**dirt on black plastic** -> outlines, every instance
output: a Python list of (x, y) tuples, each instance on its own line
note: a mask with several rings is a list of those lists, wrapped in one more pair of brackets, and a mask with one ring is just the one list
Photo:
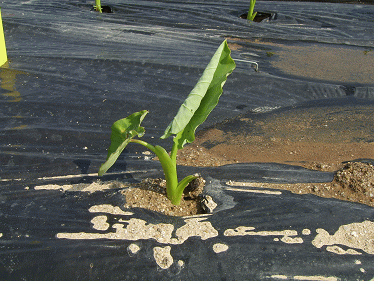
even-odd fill
[[(265, 183), (242, 183), (242, 185), (246, 185), (252, 187), (267, 188), (283, 190), (287, 190), (297, 194), (312, 194), (326, 198), (332, 198), (365, 204), (374, 208), (374, 165), (358, 162), (348, 162), (339, 169), (335, 174), (333, 181), (329, 183), (303, 183), (287, 184)], [(329, 166), (326, 164), (315, 164), (315, 168), (319, 169)], [(236, 183), (230, 180), (229, 185), (236, 185)]]
[(335, 179), (330, 183), (304, 183), (290, 184), (256, 183), (252, 186), (287, 190), (299, 194), (314, 194), (322, 197), (339, 199), (374, 206), (374, 168), (373, 164), (357, 162), (360, 159), (370, 161), (374, 160), (373, 113), (373, 107), (368, 105), (352, 106), (327, 106), (312, 108), (288, 108), (282, 111), (272, 112), (268, 114), (251, 112), (236, 118), (228, 120), (198, 133), (196, 141), (180, 151), (177, 160), (180, 165), (210, 167), (236, 163), (267, 162), (297, 165), (314, 170), (322, 171), (335, 172)]
[[(312, 194), (326, 198), (332, 198), (359, 203), (374, 207), (374, 166), (370, 164), (358, 162), (349, 162), (344, 165), (341, 165), (339, 170), (335, 173), (334, 180), (329, 183), (302, 183), (288, 184), (266, 183), (242, 183), (244, 185), (261, 188), (267, 188), (283, 190), (287, 190), (297, 194)], [(203, 198), (201, 195), (205, 182), (202, 177), (194, 182), (190, 191), (187, 190), (182, 198), (180, 206), (173, 205), (166, 196), (165, 187), (165, 180), (161, 179), (148, 179), (144, 180), (140, 183), (122, 191), (126, 198), (126, 207), (137, 207), (151, 210), (172, 216), (188, 216), (206, 213), (202, 203)], [(316, 170), (321, 170), (328, 169), (335, 166), (324, 163), (313, 163), (312, 168)], [(234, 181), (229, 181), (230, 185), (234, 185)], [(197, 156), (199, 160), (202, 156)]]
[(345, 45), (333, 45), (318, 43), (309, 43), (283, 44), (268, 40), (256, 39), (249, 39), (232, 37), (228, 37), (230, 49), (242, 52), (249, 52), (264, 49), (269, 50), (273, 48), (271, 51), (266, 51), (266, 56), (271, 58), (270, 64), (276, 70), (284, 74), (302, 78), (308, 78), (326, 81), (341, 82), (349, 82), (349, 84), (374, 84), (374, 68), (373, 64), (374, 58), (374, 49), (369, 47), (357, 47)]
[(374, 159), (374, 110), (372, 105), (355, 105), (335, 106), (329, 105), (312, 107), (308, 106), (302, 107), (292, 107), (280, 109), (266, 113), (251, 111), (232, 119), (227, 120), (197, 133), (195, 141), (179, 152), (178, 163), (191, 166), (217, 166), (234, 163), (280, 163), (310, 167), (315, 163), (325, 164), (320, 170), (334, 171), (340, 168), (342, 162), (351, 161), (358, 159)]
[(133, 184), (130, 188), (123, 190), (122, 193), (126, 199), (126, 207), (135, 207), (148, 209), (171, 216), (184, 216), (195, 215), (205, 213), (205, 211), (201, 204), (203, 189), (206, 181), (201, 177), (199, 177), (192, 181), (185, 189), (179, 206), (173, 205), (166, 195), (166, 181), (160, 178), (156, 179), (148, 178), (137, 184)]
[[(368, 163), (356, 162), (345, 162), (361, 159), (374, 160), (373, 112), (373, 105), (347, 105), (338, 106), (330, 105), (311, 107), (292, 107), (267, 113), (249, 112), (236, 118), (227, 120), (197, 133), (195, 142), (185, 147), (178, 152), (177, 163), (181, 165), (199, 167), (215, 167), (227, 164), (259, 162), (264, 163), (277, 163), (297, 165), (313, 170), (335, 172), (334, 179), (331, 183), (304, 183), (288, 184), (266, 183), (252, 183), (248, 186), (286, 190), (299, 194), (312, 194), (326, 198), (334, 198), (374, 206), (374, 166)], [(165, 180), (147, 180), (139, 185), (132, 191), (125, 191), (128, 206), (148, 208), (169, 215), (176, 215), (183, 216), (204, 213), (200, 203), (200, 192), (194, 197), (184, 196), (180, 207), (172, 205), (165, 195)], [(199, 184), (203, 187), (205, 181), (201, 180)]]

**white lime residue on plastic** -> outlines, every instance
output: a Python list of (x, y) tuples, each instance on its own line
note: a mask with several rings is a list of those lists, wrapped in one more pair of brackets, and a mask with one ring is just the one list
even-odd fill
[(170, 267), (173, 263), (173, 258), (170, 253), (171, 249), (170, 245), (165, 247), (154, 247), (153, 250), (153, 254), (156, 262), (162, 269), (166, 269)]
[[(225, 230), (224, 235), (229, 237), (234, 236), (244, 236), (248, 235), (253, 236), (282, 236), (280, 240), (283, 242), (290, 244), (294, 244), (303, 243), (303, 239), (300, 237), (294, 237), (298, 235), (298, 232), (294, 230), (271, 231), (255, 231), (255, 227), (250, 227), (240, 226), (235, 229), (229, 229)], [(277, 237), (272, 240), (277, 241)]]
[(213, 245), (213, 250), (215, 253), (219, 253), (227, 251), (229, 247), (228, 245), (221, 243), (217, 243)]
[(291, 280), (310, 281), (335, 281), (340, 280), (336, 277), (332, 276), (325, 277), (327, 276), (314, 275), (316, 276), (309, 276), (297, 275), (293, 276), (281, 275), (272, 275), (267, 278), (271, 278), (279, 280)]
[(319, 228), (315, 231), (318, 233), (312, 243), (315, 247), (320, 248), (324, 246), (330, 246), (338, 244), (352, 248), (352, 250), (346, 251), (337, 246), (337, 247), (334, 246), (326, 250), (340, 254), (355, 254), (358, 252), (355, 249), (361, 250), (369, 254), (374, 254), (374, 222), (370, 221), (364, 221), (360, 223), (353, 223), (345, 225), (340, 226), (334, 235), (330, 235), (325, 229)]
[[(95, 216), (91, 221), (93, 228), (103, 232), (90, 233), (86, 232), (68, 233), (63, 232), (56, 235), (57, 238), (64, 239), (106, 239), (129, 240), (133, 241), (140, 240), (154, 239), (157, 242), (162, 244), (179, 245), (183, 243), (190, 237), (200, 237), (201, 241), (218, 236), (218, 232), (207, 219), (210, 215), (193, 216), (189, 218), (183, 218), (185, 224), (176, 229), (174, 225), (168, 223), (148, 224), (146, 220), (135, 218), (125, 218), (125, 216), (133, 215), (133, 213), (121, 210), (119, 207), (108, 204), (96, 205), (89, 208), (89, 212), (94, 213), (102, 213), (102, 215)], [(172, 265), (173, 259), (170, 255), (170, 246), (164, 247), (155, 247), (153, 251), (155, 260), (161, 269), (166, 269)], [(129, 244), (128, 251), (132, 254), (139, 252), (139, 247), (135, 244)], [(108, 216), (103, 214), (111, 214), (113, 218), (118, 216), (118, 220), (110, 227)], [(184, 265), (184, 262), (179, 260), (177, 264), (181, 269)], [(175, 237), (172, 235), (175, 230)]]

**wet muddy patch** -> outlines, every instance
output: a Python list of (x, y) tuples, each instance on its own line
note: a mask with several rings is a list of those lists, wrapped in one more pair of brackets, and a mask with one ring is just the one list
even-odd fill
[[(344, 45), (316, 43), (299, 43), (295, 44), (291, 43), (274, 42), (266, 39), (253, 39), (229, 37), (232, 49), (241, 52), (251, 52), (256, 51), (262, 56), (270, 58), (269, 63), (275, 70), (276, 74), (289, 75), (301, 78), (309, 78), (312, 80), (319, 80), (337, 82), (364, 84), (374, 84), (374, 47), (360, 47)], [(265, 54), (260, 52), (265, 49)]]
[[(195, 141), (179, 152), (178, 163), (193, 166), (210, 166), (214, 161), (214, 166), (235, 163), (259, 162), (266, 163), (272, 162), (301, 165), (307, 165), (317, 163), (333, 164), (338, 166), (343, 162), (361, 158), (366, 159), (374, 159), (374, 111), (372, 105), (355, 105), (333, 106), (322, 105), (313, 107), (309, 106), (302, 106), (286, 108), (282, 108), (266, 113), (251, 111), (234, 118), (226, 120), (211, 127), (198, 132)], [(213, 161), (208, 160), (209, 155), (213, 157)]]
[(296, 76), (328, 81), (345, 82), (364, 84), (373, 84), (374, 80), (374, 48), (339, 46), (331, 46), (319, 44), (312, 44), (301, 46), (281, 46), (279, 51), (277, 51), (271, 63), (273, 67), (278, 69), (283, 73)]

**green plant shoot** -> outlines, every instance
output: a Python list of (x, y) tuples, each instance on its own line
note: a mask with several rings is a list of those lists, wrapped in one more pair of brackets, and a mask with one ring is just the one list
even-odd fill
[(95, 10), (99, 12), (100, 13), (102, 13), (101, 2), (100, 0), (95, 0), (95, 7), (94, 5)]
[(194, 180), (197, 176), (189, 175), (178, 182), (176, 160), (178, 150), (183, 148), (184, 144), (193, 142), (195, 138), (195, 131), (199, 125), (203, 123), (217, 104), (223, 91), (223, 87), (228, 77), (236, 67), (234, 60), (230, 56), (231, 52), (225, 40), (219, 47), (210, 61), (199, 80), (179, 109), (176, 115), (163, 134), (160, 138), (165, 139), (173, 135), (173, 144), (170, 155), (165, 149), (158, 145), (154, 146), (144, 141), (136, 138), (144, 136), (145, 130), (140, 124), (148, 113), (147, 109), (132, 114), (126, 118), (116, 121), (111, 128), (111, 144), (108, 150), (108, 154), (106, 162), (102, 164), (97, 175), (102, 176), (113, 165), (121, 153), (129, 143), (136, 143), (144, 146), (156, 154), (162, 166), (165, 175), (167, 196), (174, 205), (179, 205), (183, 191), (190, 181)]
[(257, 13), (258, 12), (254, 12), (254, 5), (255, 7), (256, 0), (250, 0), (250, 5), (247, 17), (248, 20), (253, 21)]

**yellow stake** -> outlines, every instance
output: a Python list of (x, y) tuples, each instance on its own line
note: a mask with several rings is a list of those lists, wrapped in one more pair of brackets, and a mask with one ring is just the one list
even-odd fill
[(1, 7), (0, 9), (0, 66), (5, 65), (3, 64), (7, 62), (7, 55), (5, 41), (3, 28), (1, 14)]

